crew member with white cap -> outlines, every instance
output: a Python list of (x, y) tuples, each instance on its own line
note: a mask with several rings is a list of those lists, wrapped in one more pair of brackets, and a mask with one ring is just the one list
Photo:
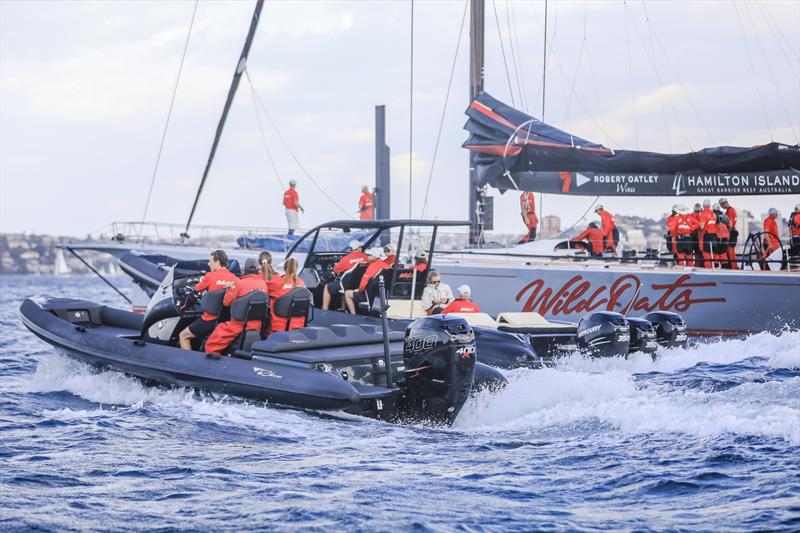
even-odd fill
[(453, 313), (476, 313), (480, 312), (478, 305), (470, 299), (471, 293), (471, 288), (467, 285), (462, 285), (457, 288), (457, 298), (441, 311), (442, 314)]
[(324, 285), (323, 292), (323, 296), (322, 309), (326, 310), (329, 309), (332, 297), (344, 293), (341, 280), (341, 276), (346, 272), (351, 270), (360, 264), (368, 262), (368, 257), (362, 250), (362, 243), (356, 240), (352, 240), (349, 244), (350, 252), (344, 256), (333, 267), (332, 272), (337, 277)]
[(699, 218), (700, 226), (700, 241), (703, 257), (704, 267), (708, 269), (714, 268), (713, 260), (715, 253), (715, 248), (717, 241), (717, 216), (711, 208), (712, 205), (710, 199), (704, 199), (703, 204), (704, 209), (701, 213)]
[[(778, 213), (775, 208), (770, 208), (768, 211), (768, 215), (763, 222), (763, 238), (764, 252), (761, 259), (766, 259), (774, 252), (780, 248), (778, 233), (778, 227), (777, 223)], [(765, 264), (768, 270), (770, 265)]]
[(680, 205), (676, 206), (677, 214), (677, 220), (674, 225), (675, 248), (678, 266), (693, 266), (692, 256), (695, 250), (695, 242), (699, 224), (697, 218), (685, 205)]
[(356, 298), (363, 300), (366, 296), (367, 283), (388, 265), (383, 260), (384, 256), (381, 248), (374, 247), (366, 251), (368, 258), (368, 265), (361, 279), (358, 289), (345, 290), (345, 301), (348, 311), (352, 314), (356, 314), (356, 307), (355, 302)]
[(736, 230), (737, 214), (736, 210), (730, 204), (727, 198), (720, 198), (719, 203), (729, 221), (730, 232), (727, 249), (727, 254), (728, 264), (730, 269), (739, 269), (736, 260), (737, 259), (735, 249), (738, 239), (738, 231)]
[(361, 191), (362, 193), (359, 199), (358, 206), (358, 211), (360, 220), (374, 220), (374, 195), (369, 190), (369, 186), (363, 185)]
[(299, 212), (305, 212), (299, 201), (299, 195), (296, 189), (297, 181), (292, 179), (289, 183), (290, 187), (283, 195), (283, 204), (284, 204), (288, 227), (288, 235), (293, 235), (299, 224)]
[(611, 249), (610, 250), (615, 253), (619, 239), (619, 233), (613, 215), (604, 209), (602, 205), (598, 205), (595, 209), (595, 212), (600, 216), (605, 250)]

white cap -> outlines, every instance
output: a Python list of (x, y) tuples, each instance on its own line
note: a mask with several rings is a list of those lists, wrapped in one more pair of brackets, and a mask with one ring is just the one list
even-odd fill
[(388, 250), (394, 253), (396, 252), (396, 248), (393, 244), (389, 243), (387, 243), (383, 248), (384, 251)]
[(768, 213), (770, 215), (777, 215), (777, 211), (776, 208), (772, 207), (774, 208), (769, 208)]
[(597, 205), (594, 210), (596, 212), (603, 209), (603, 206), (601, 205)]
[(800, 204), (797, 204), (794, 209), (796, 210), (794, 211), (800, 211)]
[(703, 202), (703, 206), (706, 207), (710, 207), (712, 205), (710, 200), (709, 199), (705, 199)]
[(471, 289), (468, 285), (464, 284), (466, 285), (462, 285), (457, 288), (457, 292), (458, 296), (465, 298), (469, 298), (471, 294)]
[(368, 256), (372, 256), (381, 259), (384, 257), (383, 253), (383, 249), (378, 247), (374, 247), (367, 250), (366, 253)]
[(296, 186), (297, 184), (296, 180), (293, 179), (289, 181), (289, 185), (292, 186)]
[(680, 205), (676, 204), (672, 206), (672, 211), (679, 212)]
[(712, 210), (716, 211), (720, 210), (720, 204), (716, 203), (714, 203), (712, 207)]
[(678, 205), (677, 208), (677, 212), (681, 214), (687, 214), (691, 211), (690, 210), (687, 206), (683, 205)]
[(356, 240), (352, 240), (349, 244), (350, 249), (354, 250), (359, 248), (363, 245), (362, 244), (360, 241)]
[(728, 202), (727, 198), (723, 197), (719, 199), (719, 204), (727, 204)]

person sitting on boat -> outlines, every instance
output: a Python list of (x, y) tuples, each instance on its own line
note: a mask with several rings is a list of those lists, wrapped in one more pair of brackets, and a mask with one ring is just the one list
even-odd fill
[(603, 239), (603, 234), (596, 222), (590, 222), (585, 230), (580, 234), (570, 241), (573, 243), (581, 243), (585, 245), (592, 256), (602, 256), (604, 248)]
[(700, 216), (703, 210), (701, 203), (695, 203), (693, 207), (693, 211), (690, 215), (697, 221), (697, 228), (693, 235), (693, 260), (691, 266), (702, 267), (704, 264), (702, 250), (702, 243), (699, 226), (700, 226)]
[(352, 314), (356, 315), (356, 299), (363, 301), (367, 298), (366, 291), (367, 285), (371, 279), (384, 269), (390, 266), (383, 260), (384, 256), (381, 248), (371, 248), (366, 252), (368, 257), (368, 265), (362, 277), (358, 289), (345, 290), (345, 301), (348, 311)]
[(711, 208), (712, 204), (707, 198), (703, 203), (703, 210), (700, 215), (700, 238), (704, 267), (708, 269), (714, 268), (714, 259), (716, 248), (717, 237), (716, 237), (718, 229), (717, 224), (717, 216)]
[(796, 204), (794, 211), (790, 216), (788, 220), (788, 225), (790, 230), (791, 242), (790, 255), (795, 256), (800, 255), (800, 204)]
[(522, 244), (534, 241), (536, 238), (538, 223), (535, 207), (535, 200), (533, 192), (522, 192), (520, 196), (520, 210), (523, 222), (527, 228), (527, 233), (519, 243)]
[(613, 215), (604, 209), (602, 205), (598, 205), (595, 210), (601, 220), (602, 230), (604, 242), (604, 251), (610, 250), (612, 253), (616, 253), (617, 246), (619, 241), (619, 233)]
[(328, 310), (333, 297), (345, 293), (341, 281), (341, 276), (346, 272), (351, 270), (360, 264), (368, 262), (368, 257), (363, 251), (363, 247), (362, 243), (356, 240), (352, 240), (349, 244), (350, 252), (341, 258), (334, 266), (332, 270), (335, 278), (323, 286), (323, 293), (322, 310)]
[[(253, 258), (248, 258), (245, 263), (244, 274), (241, 278), (234, 281), (232, 286), (227, 289), (222, 303), (228, 307), (237, 299), (254, 291), (260, 291), (267, 293), (268, 289), (267, 284), (261, 274), (261, 269), (257, 260)], [(206, 353), (219, 354), (231, 344), (242, 331), (244, 324), (237, 320), (231, 320), (217, 324), (207, 340), (205, 346)], [(251, 320), (246, 325), (246, 330), (251, 331), (260, 331), (262, 325), (260, 320)]]
[(414, 260), (414, 264), (411, 268), (415, 269), (420, 273), (426, 272), (428, 265), (428, 257), (425, 251), (420, 251), (415, 255)]
[[(768, 211), (768, 215), (763, 222), (763, 245), (764, 251), (762, 256), (762, 260), (766, 260), (774, 252), (780, 248), (780, 244), (778, 234), (778, 228), (777, 223), (778, 213), (775, 208), (770, 208)], [(768, 265), (764, 263), (767, 267), (769, 269)]]
[(736, 210), (730, 204), (727, 198), (722, 197), (719, 201), (720, 206), (724, 209), (724, 213), (727, 217), (729, 221), (729, 236), (727, 248), (725, 254), (728, 260), (729, 269), (739, 269), (735, 259), (737, 259), (735, 249), (738, 239), (738, 231), (736, 230), (737, 214)]
[(696, 236), (699, 228), (699, 223), (694, 213), (690, 213), (687, 207), (682, 205), (677, 207), (678, 214), (673, 226), (672, 232), (675, 237), (675, 248), (677, 263), (680, 266), (693, 266), (694, 263), (692, 257), (694, 253)]
[(453, 301), (453, 294), (449, 285), (442, 283), (440, 274), (437, 270), (433, 269), (428, 272), (427, 284), (423, 291), (421, 298), (423, 308), (428, 315), (440, 313), (447, 306)]
[(716, 203), (711, 207), (717, 216), (717, 242), (715, 246), (715, 256), (717, 260), (717, 264), (722, 268), (726, 269), (730, 268), (727, 260), (728, 254), (728, 249), (730, 237), (730, 222), (728, 218), (722, 210), (720, 204)]
[[(277, 299), (298, 287), (305, 287), (303, 280), (298, 277), (299, 271), (299, 262), (294, 258), (288, 258), (284, 264), (284, 275), (277, 278), (273, 278), (268, 287), (268, 293), (274, 309), (274, 303)], [(273, 309), (271, 312), (271, 331), (286, 331), (287, 318), (277, 316)], [(293, 317), (289, 323), (288, 331), (303, 327), (305, 320), (303, 317)]]
[(359, 199), (358, 206), (358, 211), (360, 220), (374, 220), (374, 195), (369, 190), (369, 186), (363, 185), (361, 191), (362, 193)]
[(299, 201), (299, 195), (296, 189), (297, 184), (296, 180), (290, 180), (289, 185), (289, 189), (283, 194), (283, 204), (284, 204), (288, 227), (288, 235), (293, 235), (299, 225), (299, 212), (305, 212)]
[(479, 306), (470, 299), (471, 289), (468, 285), (462, 285), (457, 288), (458, 297), (454, 300), (441, 311), (441, 314), (456, 313), (479, 313), (480, 311)]
[[(222, 249), (217, 249), (210, 254), (208, 264), (209, 270), (194, 287), (195, 291), (199, 293), (209, 290), (219, 290), (227, 288), (228, 284), (238, 279), (235, 275), (228, 270), (228, 256)], [(202, 339), (213, 333), (218, 321), (218, 316), (205, 311), (202, 315), (192, 323), (179, 334), (180, 347), (185, 350), (192, 350), (192, 339)]]
[(258, 262), (261, 268), (261, 274), (267, 284), (270, 283), (281, 277), (274, 268), (272, 262), (272, 254), (268, 251), (262, 251), (258, 257)]
[(383, 251), (385, 256), (383, 260), (387, 265), (391, 267), (397, 263), (399, 268), (403, 268), (403, 265), (398, 263), (396, 257), (396, 248), (393, 244), (389, 243), (383, 247)]

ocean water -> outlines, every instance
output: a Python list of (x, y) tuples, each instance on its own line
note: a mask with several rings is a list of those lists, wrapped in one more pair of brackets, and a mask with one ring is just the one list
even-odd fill
[(655, 363), (647, 357), (606, 360), (571, 357), (553, 369), (509, 372), (510, 387), (497, 394), (483, 394), (469, 401), (452, 429), (434, 430), (253, 404), (186, 390), (151, 388), (121, 374), (95, 371), (58, 353), (26, 331), (15, 314), (22, 299), (32, 293), (83, 297), (124, 307), (119, 297), (94, 278), (0, 277), (0, 530), (142, 530), (165, 529), (226, 530), (259, 529), (469, 531), (530, 530), (652, 530), (737, 531), (800, 529), (800, 333), (764, 334), (665, 351)]

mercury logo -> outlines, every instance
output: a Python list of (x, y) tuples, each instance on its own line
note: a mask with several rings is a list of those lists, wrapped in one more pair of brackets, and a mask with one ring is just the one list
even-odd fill
[(580, 338), (589, 334), (600, 330), (601, 326), (602, 325), (598, 325), (586, 329), (580, 332), (576, 335)]

